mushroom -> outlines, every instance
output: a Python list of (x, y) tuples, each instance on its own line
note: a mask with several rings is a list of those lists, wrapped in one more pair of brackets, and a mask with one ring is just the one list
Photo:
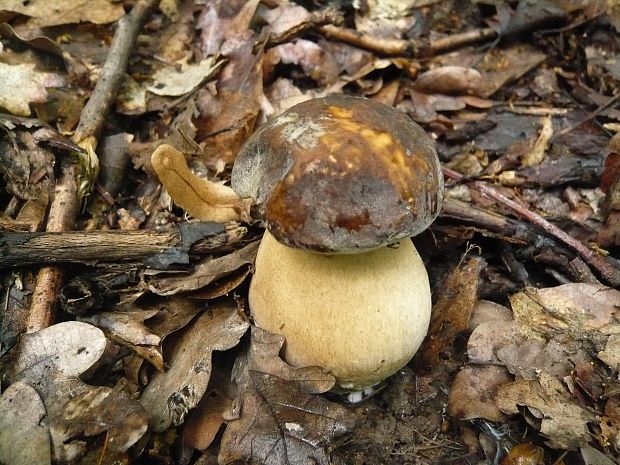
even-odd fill
[(344, 392), (358, 391), (378, 383), (403, 367), (414, 356), (428, 329), (431, 306), (430, 286), (424, 265), (410, 238), (426, 229), (438, 215), (443, 199), (443, 177), (432, 139), (403, 113), (391, 107), (364, 98), (336, 95), (304, 102), (294, 106), (257, 130), (240, 150), (232, 172), (232, 187), (241, 198), (254, 198), (258, 215), (265, 221), (267, 229), (259, 248), (249, 294), (250, 309), (256, 324), (261, 328), (285, 336), (284, 359), (294, 366), (321, 365), (335, 375), (338, 389)]

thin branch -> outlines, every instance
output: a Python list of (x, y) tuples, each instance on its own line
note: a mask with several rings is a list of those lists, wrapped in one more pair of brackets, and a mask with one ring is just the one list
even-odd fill
[(165, 269), (170, 263), (184, 264), (188, 262), (187, 252), (199, 255), (211, 254), (237, 243), (245, 236), (247, 229), (235, 223), (226, 224), (206, 222), (204, 223), (184, 223), (172, 229), (164, 231), (145, 230), (131, 231), (80, 231), (58, 232), (6, 232), (0, 238), (0, 246), (5, 252), (0, 258), (0, 269), (19, 266), (40, 265), (63, 263), (83, 263), (87, 264), (133, 262), (143, 263), (149, 266)]
[[(130, 13), (120, 19), (114, 38), (100, 77), (90, 98), (82, 112), (79, 123), (73, 138), (77, 144), (91, 137), (95, 142), (112, 105), (124, 74), (130, 53), (134, 50), (134, 45), (138, 34), (147, 15), (156, 4), (156, 0), (138, 0)], [(79, 210), (78, 183), (79, 169), (75, 161), (65, 162), (55, 190), (56, 194), (51, 205), (46, 231), (51, 232), (58, 232), (72, 229)], [(52, 267), (46, 267), (39, 271), (34, 288), (32, 302), (27, 321), (27, 332), (35, 332), (52, 324), (54, 320), (54, 308), (63, 278), (62, 270)]]

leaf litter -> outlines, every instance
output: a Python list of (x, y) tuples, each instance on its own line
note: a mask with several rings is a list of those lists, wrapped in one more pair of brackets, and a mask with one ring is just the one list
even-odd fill
[[(428, 268), (435, 300), (430, 334), (417, 357), (374, 396), (352, 407), (329, 392), (334, 379), (318, 367), (293, 368), (278, 357), (283, 341), (252, 326), (245, 299), (262, 225), (250, 223), (248, 236), (211, 244), (208, 240), (188, 246), (183, 264), (154, 267), (130, 261), (87, 263), (77, 260), (63, 270), (66, 277), (115, 275), (93, 290), (95, 306), (77, 318), (31, 332), (29, 308), (38, 284), (32, 268), (18, 267), (2, 276), (4, 311), (0, 323), (3, 387), (0, 403), (0, 461), (16, 463), (107, 463), (152, 460), (164, 463), (330, 463), (348, 465), (367, 463), (611, 463), (620, 450), (618, 280), (600, 270), (618, 269), (619, 222), (618, 128), (618, 8), (610, 2), (459, 2), (449, 1), (288, 2), (284, 0), (208, 0), (204, 2), (162, 2), (159, 10), (150, 9), (126, 69), (115, 70), (126, 79), (119, 96), (106, 96), (104, 138), (123, 133), (120, 162), (113, 167), (115, 185), (103, 176), (77, 217), (76, 229), (134, 231), (174, 228), (189, 214), (200, 220), (248, 220), (249, 205), (232, 205), (224, 212), (204, 205), (200, 179), (220, 180), (215, 197), (226, 198), (230, 167), (241, 145), (257, 127), (298, 102), (335, 93), (361, 95), (397, 107), (432, 133), (445, 171), (449, 195), (438, 223), (414, 240)], [(79, 124), (83, 103), (97, 96), (96, 86), (113, 44), (113, 34), (127, 26), (119, 18), (132, 6), (139, 11), (149, 0), (123, 4), (101, 0), (85, 9), (66, 2), (9, 2), (0, 7), (0, 72), (2, 79), (0, 134), (0, 226), (3, 231), (43, 231), (55, 217), (53, 185), (62, 185), (60, 173), (80, 148), (69, 138)], [(179, 170), (158, 170), (150, 154), (163, 143), (174, 147), (183, 162)], [(541, 218), (578, 240), (585, 249), (573, 250)], [(57, 321), (75, 318), (58, 310)]]

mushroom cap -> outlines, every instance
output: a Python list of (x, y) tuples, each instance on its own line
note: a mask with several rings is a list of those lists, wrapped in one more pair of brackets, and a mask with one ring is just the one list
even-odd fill
[(432, 223), (440, 211), (443, 198), (443, 177), (432, 139), (405, 114), (389, 106), (363, 98), (339, 95), (305, 101), (294, 106), (261, 127), (249, 138), (238, 154), (232, 172), (232, 187), (239, 196), (255, 198), (259, 216), (265, 221), (268, 229), (279, 242), (292, 247), (321, 252), (352, 252), (375, 248), (420, 233)]
[(296, 367), (319, 366), (330, 370), (336, 378), (340, 390), (353, 391), (374, 385), (401, 369), (415, 354), (427, 332), (431, 313), (431, 292), (425, 267), (411, 240), (403, 239), (395, 247), (385, 247), (359, 254), (316, 254), (284, 246), (266, 232), (259, 247), (254, 274), (249, 291), (249, 303), (255, 323), (261, 328), (286, 337), (283, 356), (288, 363)]

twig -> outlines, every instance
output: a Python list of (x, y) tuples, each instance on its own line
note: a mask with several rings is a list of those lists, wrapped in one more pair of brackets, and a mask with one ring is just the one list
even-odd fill
[[(74, 142), (79, 143), (89, 138), (96, 139), (110, 110), (126, 68), (129, 55), (133, 51), (135, 42), (146, 16), (156, 4), (156, 0), (138, 0), (130, 13), (121, 18), (100, 77), (94, 90), (81, 115), (79, 123), (73, 138)], [(46, 232), (58, 232), (72, 229), (79, 209), (78, 186), (77, 182), (79, 171), (75, 162), (65, 164), (55, 190), (56, 194), (52, 202)], [(57, 268), (48, 267), (40, 270), (37, 276), (31, 306), (27, 320), (27, 332), (35, 332), (50, 325), (54, 319), (53, 310), (62, 281), (62, 271)]]
[[(480, 181), (475, 181), (473, 184), (476, 189), (484, 195), (490, 197), (499, 202), (530, 222), (540, 227), (548, 234), (562, 242), (575, 251), (587, 263), (593, 268), (597, 270), (608, 283), (614, 286), (620, 286), (620, 270), (610, 264), (580, 241), (570, 236), (565, 232), (536, 213), (531, 211), (500, 193), (492, 187)], [(457, 172), (448, 168), (442, 168), (445, 176), (459, 182), (465, 180), (464, 176)]]
[(353, 29), (339, 27), (332, 25), (325, 25), (319, 29), (326, 37), (344, 42), (379, 54), (392, 56), (397, 55), (413, 56), (417, 51), (417, 43), (413, 41), (398, 39), (390, 39), (373, 36), (359, 32)]
[(313, 12), (308, 20), (298, 24), (291, 28), (279, 34), (271, 34), (266, 44), (266, 49), (283, 43), (288, 42), (297, 37), (312, 29), (315, 29), (321, 26), (330, 24), (335, 26), (340, 25), (343, 21), (343, 14), (336, 8), (329, 6), (327, 8), (314, 12)]
[(577, 123), (556, 133), (551, 139), (550, 142), (556, 141), (559, 137), (571, 132), (587, 122), (598, 116), (601, 112), (605, 110), (614, 104), (620, 97), (620, 91), (610, 98), (609, 98), (607, 102), (599, 107)]
[(51, 232), (7, 232), (0, 237), (0, 248), (6, 252), (0, 257), (0, 269), (21, 266), (64, 263), (85, 263), (90, 264), (103, 263), (140, 262), (150, 266), (165, 268), (171, 263), (184, 264), (188, 262), (187, 252), (199, 255), (210, 254), (237, 243), (245, 236), (247, 229), (233, 222), (228, 225), (206, 222), (204, 223), (184, 223), (173, 229), (162, 231), (147, 230), (129, 231), (87, 231)]
[(477, 30), (469, 31), (462, 33), (452, 35), (439, 39), (430, 42), (429, 46), (421, 50), (421, 54), (426, 54), (433, 55), (476, 43), (487, 40), (495, 39), (497, 36), (497, 32), (491, 28), (484, 28)]
[(614, 267), (580, 241), (574, 238), (536, 213), (531, 211), (500, 193), (492, 187), (485, 184), (477, 180), (474, 185), (481, 193), (498, 201), (532, 223), (540, 227), (546, 232), (567, 245), (571, 248), (595, 269), (596, 269), (607, 282), (615, 286), (620, 285), (620, 270)]
[(456, 34), (432, 41), (426, 45), (414, 40), (393, 39), (389, 39), (368, 35), (355, 30), (331, 25), (325, 25), (320, 28), (320, 32), (326, 36), (382, 55), (395, 56), (395, 55), (414, 56), (418, 54), (422, 56), (428, 56), (437, 54), (485, 40), (496, 38), (497, 34), (493, 29), (487, 28)]

